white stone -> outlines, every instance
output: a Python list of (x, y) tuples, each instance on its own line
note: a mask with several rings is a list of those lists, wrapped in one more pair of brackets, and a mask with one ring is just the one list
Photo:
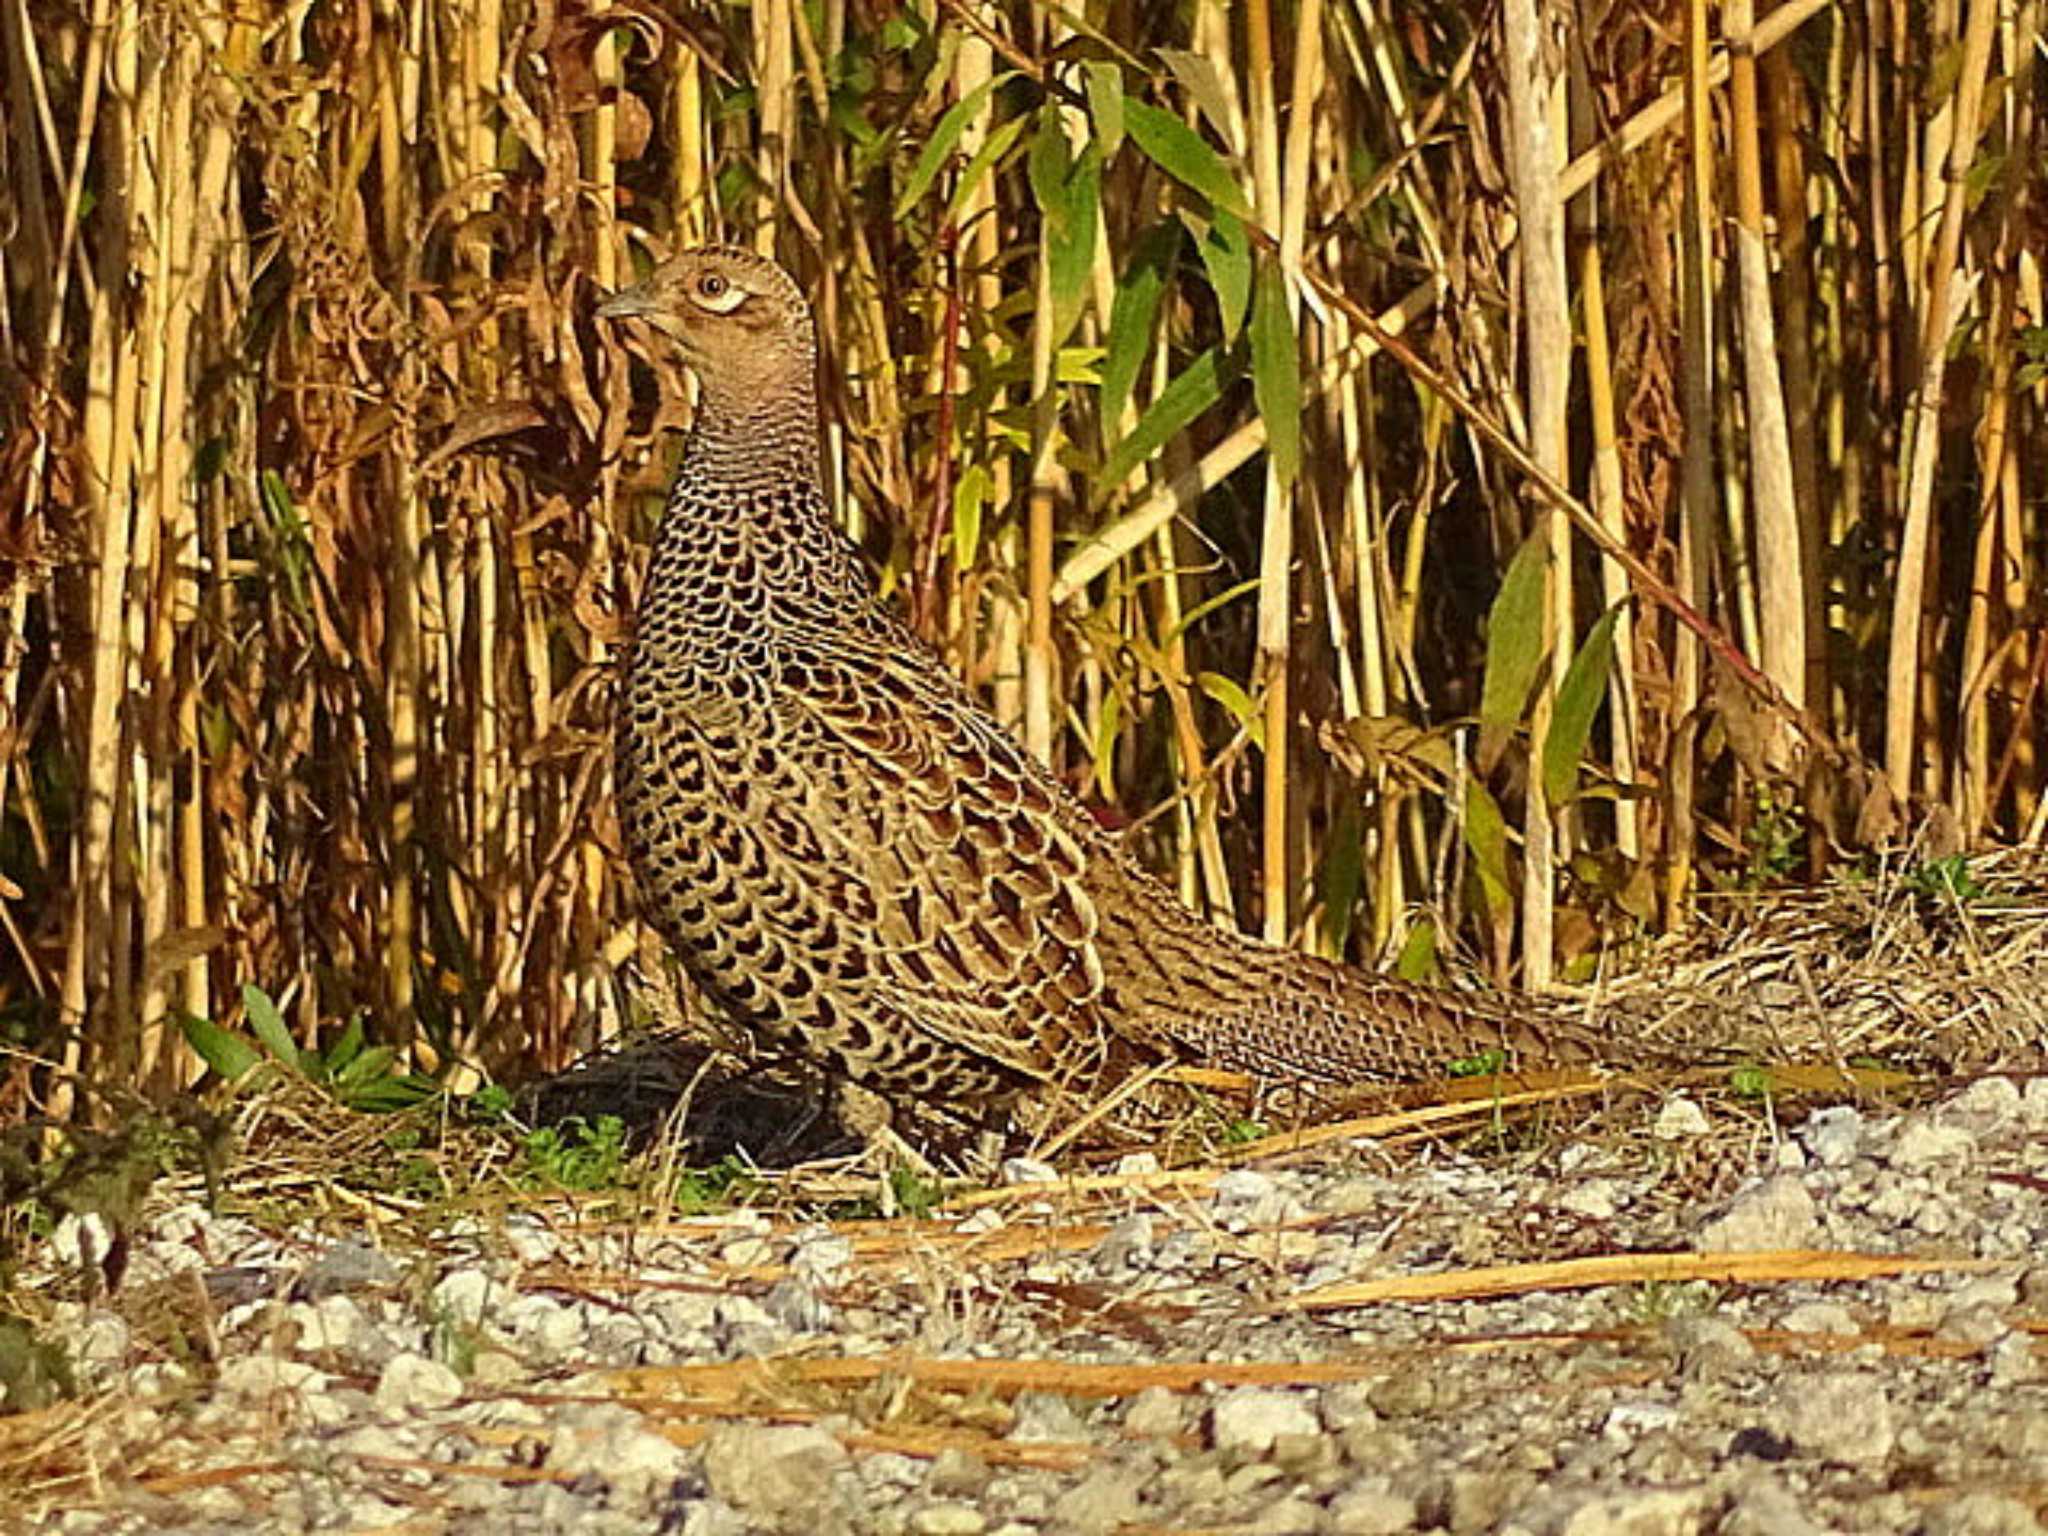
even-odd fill
[(1563, 1536), (1698, 1536), (1709, 1499), (1705, 1488), (1691, 1487), (1644, 1491), (1632, 1490), (1598, 1496), (1575, 1509), (1563, 1526)]
[(1787, 1427), (1795, 1443), (1822, 1459), (1851, 1466), (1873, 1466), (1885, 1462), (1894, 1450), (1897, 1434), (1889, 1399), (1879, 1379), (1872, 1375), (1845, 1372), (1829, 1374), (1813, 1379), (1788, 1378), (1779, 1389)]
[(473, 1326), (483, 1320), (487, 1310), (495, 1307), (500, 1299), (489, 1276), (479, 1268), (466, 1268), (451, 1272), (434, 1286), (431, 1298), (432, 1311), (438, 1319), (457, 1324)]
[(1392, 1491), (1384, 1479), (1374, 1479), (1369, 1482), (1346, 1490), (1335, 1497), (1328, 1506), (1328, 1524), (1333, 1536), (1400, 1536), (1416, 1526), (1419, 1512), (1416, 1501), (1411, 1497)]
[(1617, 1180), (1600, 1178), (1577, 1185), (1565, 1192), (1558, 1203), (1566, 1211), (1593, 1220), (1606, 1220), (1616, 1216), (1620, 1205), (1621, 1187)]
[(1701, 1229), (1698, 1245), (1703, 1252), (1748, 1252), (1810, 1247), (1819, 1234), (1818, 1207), (1802, 1181), (1797, 1175), (1777, 1174), (1736, 1195), (1721, 1215), (1708, 1221)]
[(1846, 1306), (1836, 1302), (1818, 1301), (1795, 1306), (1785, 1313), (1780, 1326), (1791, 1332), (1810, 1335), (1852, 1336), (1863, 1332), (1862, 1327)]
[(459, 1400), (463, 1392), (461, 1380), (449, 1366), (414, 1353), (404, 1352), (394, 1356), (383, 1369), (373, 1395), (379, 1411), (397, 1418), (445, 1408)]
[(531, 1294), (517, 1297), (495, 1313), (494, 1321), (502, 1330), (537, 1354), (549, 1359), (559, 1358), (578, 1348), (584, 1342), (587, 1331), (585, 1319), (577, 1311), (546, 1295)]
[(1810, 1115), (1802, 1128), (1801, 1135), (1815, 1160), (1823, 1166), (1833, 1168), (1845, 1167), (1854, 1162), (1860, 1150), (1866, 1127), (1862, 1112), (1852, 1105), (1838, 1105), (1821, 1109)]
[(642, 1415), (616, 1404), (588, 1404), (558, 1413), (546, 1458), (547, 1468), (573, 1479), (587, 1475), (599, 1477), (628, 1499), (639, 1499), (665, 1490), (689, 1470), (689, 1457), (671, 1441), (650, 1429)]
[(1977, 1079), (1942, 1106), (1941, 1113), (1945, 1119), (1951, 1118), (1980, 1132), (2001, 1129), (2021, 1119), (2023, 1103), (2020, 1086), (2010, 1077), (1993, 1076)]
[(704, 1473), (712, 1492), (739, 1510), (772, 1518), (837, 1508), (834, 1478), (849, 1465), (848, 1453), (835, 1436), (817, 1426), (764, 1426), (732, 1424), (717, 1427), (703, 1444)]
[(1271, 1452), (1277, 1439), (1284, 1435), (1316, 1436), (1320, 1427), (1312, 1408), (1301, 1396), (1283, 1391), (1244, 1387), (1226, 1393), (1216, 1402), (1211, 1415), (1212, 1436), (1217, 1449), (1225, 1454), (1244, 1458), (1262, 1456)]
[(926, 1505), (913, 1513), (910, 1519), (910, 1529), (918, 1536), (979, 1536), (986, 1530), (986, 1521), (980, 1512), (970, 1505), (958, 1502), (946, 1501)]
[(1671, 1428), (1680, 1418), (1680, 1411), (1675, 1405), (1652, 1399), (1628, 1399), (1614, 1404), (1603, 1425), (1603, 1432), (1612, 1437), (1626, 1438)]
[(1119, 1527), (1137, 1522), (1140, 1512), (1140, 1477), (1127, 1469), (1113, 1464), (1095, 1467), (1080, 1483), (1065, 1492), (1054, 1503), (1052, 1513), (1056, 1523), (1084, 1536), (1107, 1536)]
[(1938, 1167), (1956, 1167), (1968, 1164), (1976, 1150), (1974, 1137), (1961, 1126), (1941, 1122), (1917, 1113), (1904, 1118), (1888, 1150), (1888, 1159), (1894, 1168), (1903, 1171), (1930, 1171)]
[(1123, 1427), (1126, 1434), (1141, 1437), (1163, 1437), (1177, 1435), (1184, 1428), (1185, 1415), (1182, 1403), (1176, 1394), (1165, 1388), (1151, 1387), (1142, 1391), (1131, 1400), (1124, 1413)]
[(1708, 1118), (1698, 1103), (1686, 1095), (1675, 1095), (1662, 1104), (1653, 1128), (1653, 1133), (1658, 1139), (1670, 1141), (1693, 1139), (1708, 1134), (1711, 1128)]

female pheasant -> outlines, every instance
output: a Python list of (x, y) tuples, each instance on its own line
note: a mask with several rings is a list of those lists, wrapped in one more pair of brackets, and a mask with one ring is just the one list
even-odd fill
[(1028, 1105), (1040, 1125), (1156, 1062), (1183, 1062), (1313, 1088), (1427, 1076), (1486, 1047), (1546, 1051), (1573, 1024), (1561, 1007), (1523, 998), (1518, 1006), (1353, 970), (1225, 931), (1184, 908), (987, 712), (878, 598), (855, 549), (830, 519), (820, 479), (812, 312), (796, 283), (774, 263), (739, 248), (687, 250), (599, 307), (602, 318), (636, 318), (676, 345), (701, 388), (682, 463), (655, 537), (615, 731), (617, 805), (647, 912), (701, 990), (753, 1039), (865, 1091), (860, 1101), (986, 1125)]

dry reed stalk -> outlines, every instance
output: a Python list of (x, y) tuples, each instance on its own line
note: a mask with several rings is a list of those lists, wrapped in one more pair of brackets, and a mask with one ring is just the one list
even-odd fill
[[(131, 958), (118, 927), (123, 864), (127, 733), (122, 707), (128, 666), (128, 588), (134, 521), (132, 478), (138, 381), (136, 351), (126, 346), (122, 298), (137, 214), (132, 201), (138, 144), (134, 110), (138, 95), (140, 21), (137, 0), (101, 1), (95, 12), (95, 34), (111, 27), (112, 48), (105, 55), (112, 109), (102, 127), (101, 185), (94, 212), (102, 227), (87, 367), (88, 393), (83, 418), (84, 478), (95, 543), (89, 708), (82, 790), (85, 803), (60, 1005), (64, 1036), (60, 1075), (49, 1092), (47, 1110), (59, 1122), (71, 1113), (74, 1076), (85, 1063), (88, 1027), (124, 1029), (131, 1005)], [(82, 179), (84, 143), (77, 172)]]
[[(1589, 186), (1576, 201), (1580, 305), (1584, 315), (1588, 402), (1592, 436), (1592, 506), (1615, 541), (1626, 542), (1627, 532), (1615, 406), (1614, 365), (1608, 327), (1604, 269), (1600, 248), (1601, 223), (1597, 189)], [(1637, 778), (1636, 746), (1642, 729), (1637, 709), (1635, 623), (1626, 571), (1610, 555), (1601, 556), (1602, 602), (1617, 613), (1613, 634), (1613, 659), (1608, 691), (1610, 765), (1617, 785), (1633, 786)], [(1626, 797), (1614, 801), (1616, 850), (1631, 863), (1641, 857), (1640, 819), (1636, 802)], [(1574, 89), (1573, 143), (1592, 136), (1593, 96), (1581, 66), (1572, 68)]]
[[(2018, 281), (2028, 184), (2024, 174), (2007, 174), (2001, 199), (1999, 234), (1991, 258), (1984, 420), (1978, 443), (1980, 493), (1959, 678), (1962, 685), (1957, 773), (1952, 801), (1967, 836), (1987, 832), (1998, 808), (1990, 803), (1991, 737), (1990, 693), (1993, 680), (2000, 672), (2024, 674), (2024, 658), (2006, 644), (1993, 656), (1993, 626), (2009, 638), (2021, 627), (2027, 592), (2021, 468), (2011, 417), (2015, 388)], [(2026, 0), (2001, 39), (2009, 86), (2003, 108), (2007, 165), (2020, 164), (2033, 135), (2032, 69), (2040, 19), (2038, 0)]]
[[(1271, 943), (1286, 943), (1291, 933), (1292, 870), (1289, 833), (1291, 736), (1290, 691), (1294, 493), (1269, 454), (1265, 472), (1258, 568), (1257, 647), (1252, 682), (1263, 716), (1260, 899), (1264, 937)], [(1268, 235), (1280, 230), (1284, 216), (1271, 16), (1268, 0), (1249, 0), (1244, 16), (1248, 140), (1252, 175), (1252, 206)], [(1299, 312), (1290, 294), (1289, 308)]]
[(1920, 727), (1922, 607), (1932, 558), (1933, 481), (1940, 450), (1940, 415), (1949, 340), (1957, 318), (1952, 305), (1965, 211), (1965, 184), (1978, 139), (1980, 107), (1989, 64), (1997, 10), (1996, 0), (1972, 0), (1954, 97), (1957, 127), (1949, 147), (1947, 177), (1920, 322), (1919, 377), (1909, 419), (1905, 506), (1886, 669), (1885, 766), (1893, 795), (1903, 804), (1914, 792), (1937, 787), (1917, 781), (1915, 767), (1935, 760), (1935, 744), (1925, 739)]
[(1783, 320), (1776, 333), (1782, 358), (1787, 440), (1799, 545), (1806, 671), (1805, 690), (1793, 696), (1809, 709), (1825, 713), (1830, 691), (1825, 604), (1827, 584), (1821, 568), (1823, 497), (1815, 432), (1816, 396), (1812, 359), (1814, 260), (1808, 229), (1812, 212), (1801, 140), (1805, 87), (1789, 56), (1781, 50), (1763, 55), (1773, 173), (1772, 187)]
[[(1566, 431), (1572, 347), (1564, 259), (1564, 207), (1558, 178), (1563, 148), (1552, 120), (1552, 98), (1559, 85), (1545, 64), (1545, 33), (1533, 0), (1507, 0), (1503, 7), (1503, 48), (1512, 144), (1510, 178), (1515, 197), (1523, 313), (1529, 455), (1558, 483), (1566, 480)], [(1527, 774), (1523, 822), (1523, 876), (1520, 901), (1524, 983), (1535, 991), (1549, 987), (1554, 967), (1555, 829), (1540, 771)], [(1539, 760), (1552, 717), (1556, 687), (1570, 647), (1569, 529), (1563, 518), (1546, 511), (1532, 536), (1544, 540), (1540, 645), (1545, 655), (1529, 716), (1532, 757)]]
[(1048, 237), (1041, 227), (1037, 254), (1035, 306), (1031, 326), (1030, 384), (1032, 404), (1031, 459), (1024, 540), (1025, 609), (1023, 652), (1022, 724), (1026, 746), (1043, 763), (1053, 761), (1053, 680), (1055, 658), (1052, 628), (1055, 515), (1062, 493), (1064, 476), (1057, 462), (1059, 402), (1054, 381), (1055, 319)]
[(1807, 686), (1807, 584), (1783, 387), (1778, 368), (1779, 344), (1770, 291), (1770, 259), (1765, 242), (1761, 123), (1754, 44), (1754, 7), (1750, 0), (1727, 0), (1722, 17), (1730, 55), (1731, 134), (1736, 205), (1733, 238), (1736, 247), (1740, 330), (1759, 616), (1759, 662), (1796, 708), (1803, 708)]
[[(1708, 98), (1708, 35), (1704, 0), (1687, 0), (1684, 62), (1685, 152), (1682, 172), (1684, 206), (1680, 224), (1681, 404), (1684, 427), (1680, 524), (1675, 575), (1678, 589), (1702, 612), (1708, 606), (1715, 547), (1712, 441), (1713, 385), (1712, 123)], [(1666, 927), (1683, 927), (1698, 848), (1695, 745), (1703, 682), (1701, 645), (1689, 636), (1679, 635), (1673, 661), (1672, 746), (1668, 761), (1664, 902)]]

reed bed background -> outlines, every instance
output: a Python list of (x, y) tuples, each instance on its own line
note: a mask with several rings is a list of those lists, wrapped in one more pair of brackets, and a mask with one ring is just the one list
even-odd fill
[(309, 1047), (355, 1021), (419, 1069), (545, 1070), (620, 1029), (638, 933), (607, 800), (610, 683), (688, 395), (679, 372), (591, 321), (594, 298), (673, 246), (722, 237), (780, 256), (817, 299), (837, 505), (918, 627), (1059, 772), (1213, 913), (1278, 938), (1422, 973), (1458, 944), (1502, 979), (1547, 986), (1682, 922), (1701, 889), (1804, 877), (1912, 834), (1933, 854), (2045, 835), (2048, 653), (2039, 571), (2048, 532), (2048, 192), (2040, 0), (1815, 0), (1401, 7), (1366, 0), (744, 5), (564, 0), (5, 0), (0, 5), (0, 605), (0, 1009), (14, 1051), (3, 1113), (71, 1112), (76, 1083), (169, 1090), (199, 1074), (181, 1020), (235, 1021), (253, 982)]

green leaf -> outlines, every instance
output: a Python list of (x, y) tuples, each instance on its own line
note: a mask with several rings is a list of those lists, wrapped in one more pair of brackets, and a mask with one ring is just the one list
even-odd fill
[(1066, 182), (1073, 164), (1070, 145), (1057, 106), (1047, 105), (1038, 112), (1037, 129), (1027, 160), (1027, 176), (1035, 202), (1049, 219), (1064, 211)]
[(1206, 229), (1196, 230), (1197, 249), (1214, 292), (1226, 343), (1234, 341), (1243, 324), (1253, 284), (1253, 258), (1248, 232), (1244, 223), (1233, 215), (1219, 211)]
[(1054, 359), (1054, 377), (1059, 383), (1099, 387), (1101, 382), (1100, 368), (1104, 355), (1103, 347), (1074, 345), (1060, 348)]
[(1465, 1057), (1455, 1059), (1446, 1064), (1446, 1075), (1452, 1078), (1472, 1078), (1492, 1076), (1501, 1073), (1505, 1068), (1508, 1060), (1505, 1051), (1498, 1047), (1491, 1047)]
[(1256, 590), (1260, 584), (1258, 577), (1251, 577), (1239, 582), (1209, 598), (1184, 614), (1179, 622), (1168, 631), (1162, 642), (1167, 645), (1178, 640), (1204, 617)]
[(957, 221), (962, 210), (980, 182), (994, 165), (1006, 155), (1028, 122), (1028, 117), (1021, 116), (1007, 121), (993, 130), (957, 180), (947, 208), (946, 219), (950, 222)]
[(1160, 392), (1132, 431), (1115, 445), (1107, 456), (1097, 483), (1099, 493), (1105, 495), (1123, 484), (1130, 474), (1165, 443), (1216, 403), (1236, 369), (1232, 360), (1213, 347), (1202, 354)]
[(1254, 396), (1266, 428), (1272, 465), (1282, 487), (1292, 486), (1300, 466), (1302, 396), (1298, 348), (1286, 295), (1286, 278), (1276, 262), (1262, 264), (1256, 287), (1250, 335)]
[(1131, 97), (1124, 102), (1125, 127), (1142, 152), (1165, 172), (1204, 197), (1216, 209), (1256, 223), (1256, 217), (1238, 181), (1220, 154), (1178, 116)]
[(1100, 415), (1106, 427), (1118, 424), (1134, 391), (1137, 376), (1150, 349), (1158, 310), (1169, 282), (1173, 253), (1179, 242), (1179, 230), (1173, 223), (1162, 222), (1146, 233), (1128, 260), (1114, 299), (1102, 376)]
[(894, 219), (901, 220), (926, 193), (948, 157), (952, 154), (969, 122), (996, 87), (1014, 77), (1013, 71), (994, 76), (959, 99), (943, 114), (917, 160), (894, 209)]
[(331, 1074), (343, 1073), (359, 1056), (364, 1044), (364, 1034), (361, 1015), (357, 1014), (351, 1017), (342, 1035), (329, 1048), (325, 1055), (325, 1066)]
[(1345, 800), (1330, 836), (1321, 870), (1321, 895), (1325, 935), (1332, 953), (1342, 955), (1348, 937), (1363, 876), (1363, 824), (1353, 801)]
[(261, 1043), (281, 1063), (301, 1072), (305, 1070), (302, 1054), (276, 1005), (266, 992), (252, 983), (245, 983), (241, 992), (251, 1029)]
[(1095, 138), (1105, 159), (1114, 156), (1124, 137), (1124, 95), (1122, 71), (1113, 61), (1091, 60), (1082, 66)]
[(1113, 801), (1116, 796), (1113, 775), (1116, 739), (1121, 724), (1122, 695), (1116, 688), (1110, 688), (1103, 699), (1094, 740), (1091, 745), (1098, 791), (1104, 801)]
[(1512, 910), (1507, 861), (1507, 832), (1504, 818), (1497, 803), (1477, 777), (1467, 779), (1463, 821), (1463, 833), (1480, 879), (1483, 900), (1489, 913), (1499, 915)]
[(1430, 981), (1437, 977), (1439, 970), (1437, 951), (1437, 931), (1433, 921), (1426, 918), (1417, 921), (1410, 930), (1395, 963), (1395, 973), (1405, 981)]
[(1487, 725), (1508, 730), (1521, 720), (1544, 657), (1542, 642), (1548, 551), (1548, 533), (1539, 527), (1517, 551), (1490, 610), (1480, 718)]
[(244, 1037), (197, 1016), (183, 1014), (178, 1020), (181, 1031), (192, 1048), (215, 1073), (228, 1082), (237, 1081), (264, 1059), (262, 1053)]
[(1613, 661), (1613, 633), (1621, 611), (1618, 604), (1601, 615), (1576, 653), (1559, 688), (1549, 729), (1542, 749), (1544, 789), (1549, 802), (1554, 807), (1567, 803), (1575, 791), (1578, 770), (1597, 710), (1606, 693)]
[(1255, 746), (1263, 746), (1263, 717), (1249, 694), (1235, 681), (1220, 674), (1205, 671), (1196, 675), (1195, 682), (1200, 691), (1224, 707), (1240, 727), (1245, 730)]
[(1084, 146), (1067, 180), (1064, 207), (1054, 226), (1048, 252), (1051, 263), (1051, 286), (1056, 315), (1055, 336), (1062, 341), (1079, 318), (1094, 268), (1098, 231), (1102, 221), (1100, 211), (1102, 156), (1099, 146), (1092, 142)]
[(1078, 317), (1093, 267), (1098, 222), (1102, 157), (1099, 145), (1091, 142), (1073, 159), (1059, 110), (1049, 105), (1040, 112), (1040, 124), (1029, 158), (1029, 180), (1042, 217), (1056, 340), (1062, 339)]
[(436, 1095), (440, 1090), (439, 1085), (431, 1079), (414, 1074), (400, 1075), (383, 1075), (350, 1088), (345, 1096), (346, 1106), (360, 1113), (373, 1114), (395, 1113), (422, 1103)]
[(1230, 96), (1215, 62), (1206, 54), (1184, 49), (1160, 47), (1153, 50), (1161, 62), (1165, 63), (1182, 91), (1221, 139), (1228, 144), (1232, 137), (1231, 126), (1233, 118)]
[(983, 508), (989, 487), (989, 475), (985, 466), (977, 463), (966, 468), (955, 487), (953, 498), (953, 556), (955, 569), (964, 572), (972, 568), (977, 558)]
[(368, 1048), (355, 1057), (345, 1066), (336, 1070), (337, 1085), (344, 1089), (358, 1088), (379, 1078), (388, 1076), (397, 1056), (396, 1047), (381, 1045)]

